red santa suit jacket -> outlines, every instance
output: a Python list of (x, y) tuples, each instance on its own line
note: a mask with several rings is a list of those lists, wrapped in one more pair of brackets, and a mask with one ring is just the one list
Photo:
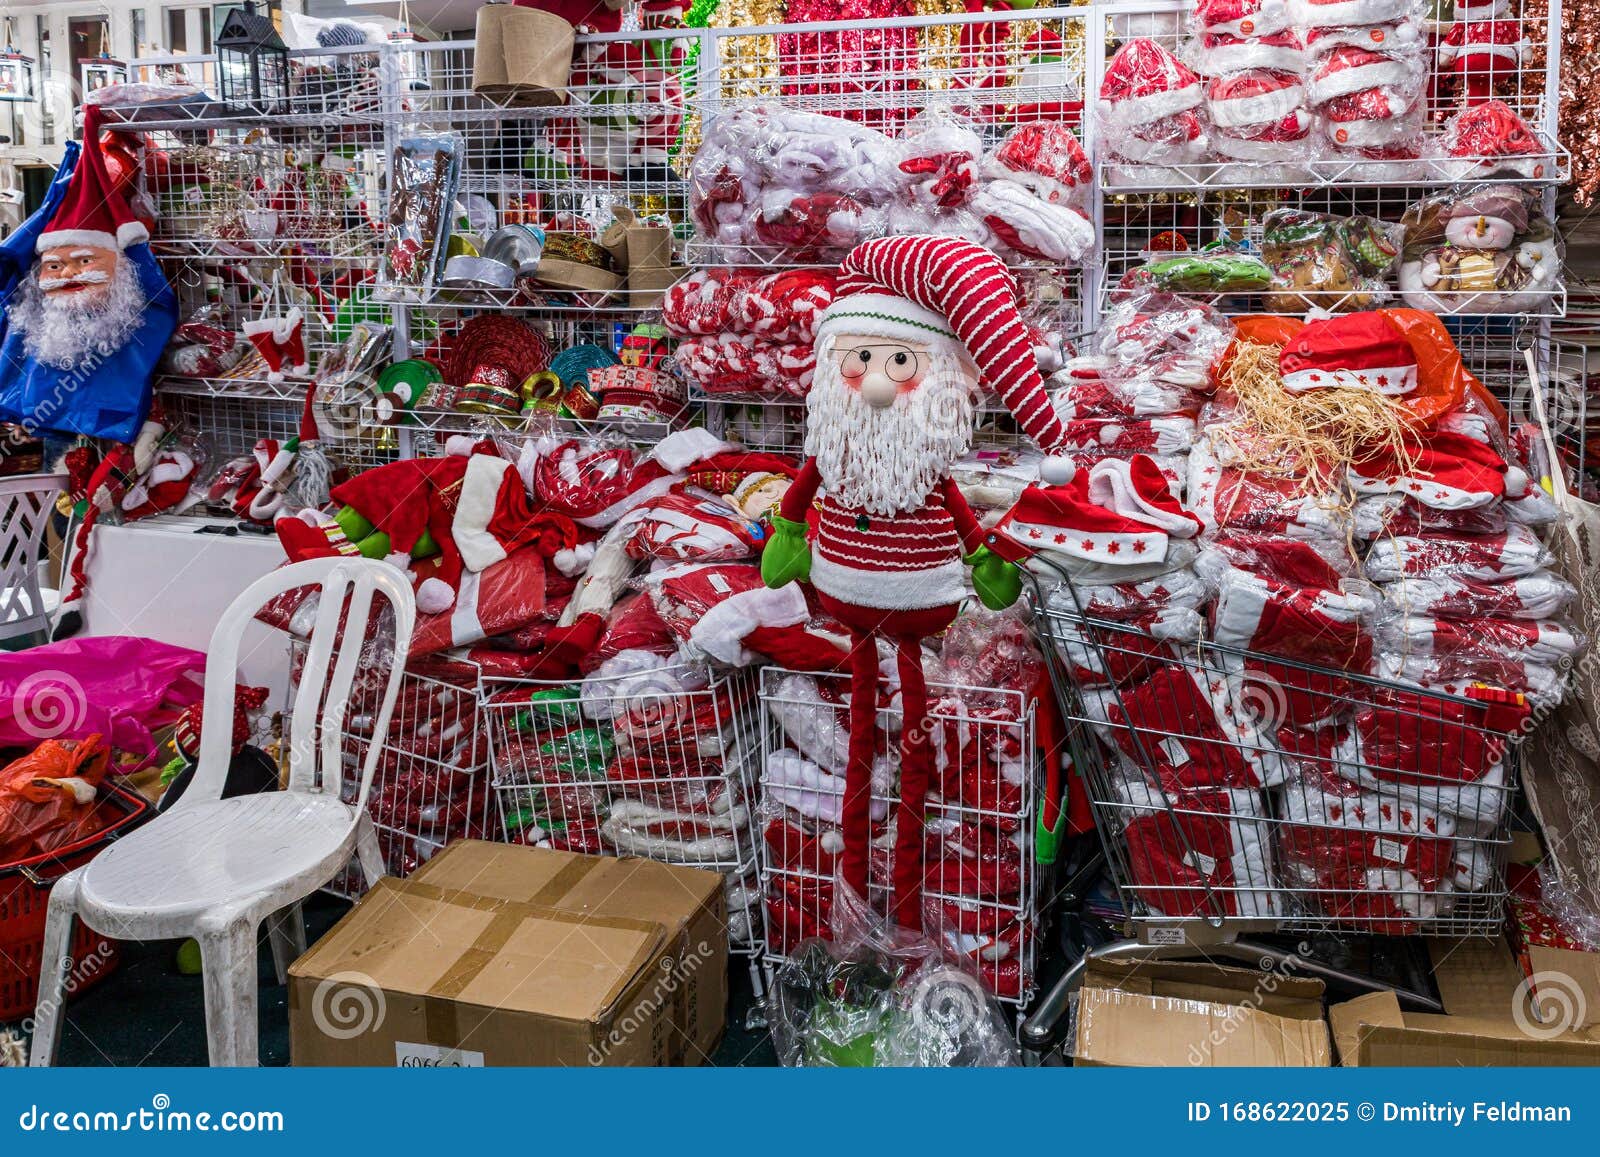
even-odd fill
[[(959, 603), (966, 593), (963, 557), (983, 544), (983, 531), (955, 483), (946, 477), (915, 509), (884, 515), (848, 505), (828, 494), (821, 501), (809, 580), (819, 592), (851, 605), (886, 610), (920, 610)], [(808, 459), (784, 497), (779, 513), (791, 521), (804, 521), (821, 482), (815, 459)]]

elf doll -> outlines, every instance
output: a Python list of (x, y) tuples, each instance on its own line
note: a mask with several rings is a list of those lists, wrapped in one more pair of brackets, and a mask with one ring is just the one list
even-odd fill
[[(837, 296), (816, 325), (816, 376), (807, 400), (806, 461), (774, 517), (774, 533), (762, 556), (762, 577), (769, 587), (809, 578), (822, 608), (850, 630), (852, 683), (849, 751), (843, 812), (842, 881), (865, 897), (870, 839), (870, 780), (876, 737), (878, 662), (875, 636), (892, 641), (898, 655), (903, 723), (891, 917), (901, 926), (920, 930), (924, 804), (932, 768), (920, 641), (951, 624), (966, 593), (964, 560), (981, 601), (994, 610), (1011, 605), (1021, 592), (1017, 570), (982, 546), (983, 532), (949, 473), (970, 448), (980, 383), (999, 396), (1027, 434), (1048, 451), (1065, 437), (1045, 392), (1029, 337), (1017, 311), (1017, 284), (996, 257), (981, 246), (956, 238), (905, 236), (869, 241), (855, 248), (843, 263)], [(815, 540), (808, 544), (806, 517), (821, 489)]]
[(84, 144), (59, 201), (54, 198), (4, 242), (0, 268), (11, 275), (5, 283), (7, 324), (0, 350), (0, 420), (16, 422), (33, 431), (83, 435), (130, 443), (140, 431), (150, 404), (150, 377), (177, 321), (177, 302), (148, 247), (148, 232), (113, 186), (100, 151), (99, 106), (85, 108)]

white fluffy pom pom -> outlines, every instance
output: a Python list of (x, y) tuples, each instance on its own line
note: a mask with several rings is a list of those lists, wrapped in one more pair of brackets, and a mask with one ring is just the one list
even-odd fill
[(415, 593), (417, 610), (424, 614), (439, 614), (449, 610), (456, 600), (456, 593), (449, 585), (441, 579), (430, 577), (418, 585)]
[(1064, 486), (1071, 482), (1076, 473), (1076, 465), (1070, 457), (1055, 455), (1044, 457), (1040, 466), (1040, 480), (1048, 486)]

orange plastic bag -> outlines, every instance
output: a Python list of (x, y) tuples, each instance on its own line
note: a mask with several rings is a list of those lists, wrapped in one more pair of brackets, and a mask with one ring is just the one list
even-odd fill
[(99, 788), (109, 766), (110, 751), (98, 733), (82, 740), (47, 740), (0, 771), (0, 864), (46, 854), (94, 834), (118, 817), (115, 808), (100, 809)]
[[(1508, 424), (1505, 410), (1466, 368), (1448, 330), (1434, 314), (1412, 309), (1383, 309), (1378, 311), (1406, 338), (1418, 360), (1418, 384), (1415, 390), (1399, 399), (1424, 426), (1432, 425), (1438, 418), (1460, 404), (1469, 391), (1484, 402), (1504, 430)], [(1279, 315), (1248, 315), (1234, 319), (1237, 337), (1214, 368), (1219, 381), (1226, 373), (1239, 339), (1266, 345), (1286, 345), (1305, 325), (1301, 319)]]

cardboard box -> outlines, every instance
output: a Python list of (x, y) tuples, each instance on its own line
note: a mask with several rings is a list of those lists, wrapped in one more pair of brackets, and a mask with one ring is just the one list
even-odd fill
[(1341, 1064), (1348, 1066), (1401, 1066), (1600, 1065), (1600, 1028), (1591, 1027), (1544, 1036), (1545, 1028), (1533, 1017), (1521, 984), (1523, 977), (1506, 943), (1501, 940), (1467, 940), (1432, 944), (1435, 979), (1445, 1011), (1442, 1015), (1403, 1011), (1393, 992), (1376, 992), (1330, 1007), (1329, 1019)]
[(1575, 1022), (1572, 1027), (1600, 1026), (1600, 953), (1573, 935), (1544, 899), (1540, 875), (1535, 869), (1514, 865), (1508, 877), (1511, 888), (1509, 934), (1522, 974), (1530, 979), (1533, 1002), (1542, 1015), (1557, 1017), (1564, 1015)]
[(1076, 1064), (1115, 1066), (1222, 1067), (1240, 1066), (1320, 1067), (1332, 1064), (1332, 1050), (1322, 1004), (1324, 987), (1319, 980), (1274, 975), (1204, 963), (1091, 961), (1077, 999), (1073, 1054)]
[(599, 244), (611, 254), (615, 270), (631, 272), (666, 268), (672, 264), (672, 231), (668, 225), (640, 221), (631, 207), (625, 203), (619, 202), (612, 205), (613, 223), (602, 233)]
[(690, 271), (687, 267), (667, 266), (659, 268), (638, 268), (630, 270), (627, 278), (629, 306), (635, 308), (647, 308), (658, 305), (666, 291)]
[(456, 841), (410, 876), (412, 882), (586, 916), (614, 917), (659, 923), (667, 929), (669, 941), (661, 967), (679, 978), (669, 993), (670, 1015), (667, 1062), (671, 1064), (700, 1064), (716, 1050), (725, 1026), (727, 998), (727, 931), (723, 879), (719, 873), (631, 858), (598, 857), (482, 841)]
[(407, 881), (383, 880), (290, 969), (291, 1060), (296, 1065), (456, 1066), (559, 1065), (655, 1065), (698, 1063), (714, 1049), (722, 1030), (726, 997), (726, 936), (720, 875), (640, 861), (622, 861), (475, 842), (454, 845)]

